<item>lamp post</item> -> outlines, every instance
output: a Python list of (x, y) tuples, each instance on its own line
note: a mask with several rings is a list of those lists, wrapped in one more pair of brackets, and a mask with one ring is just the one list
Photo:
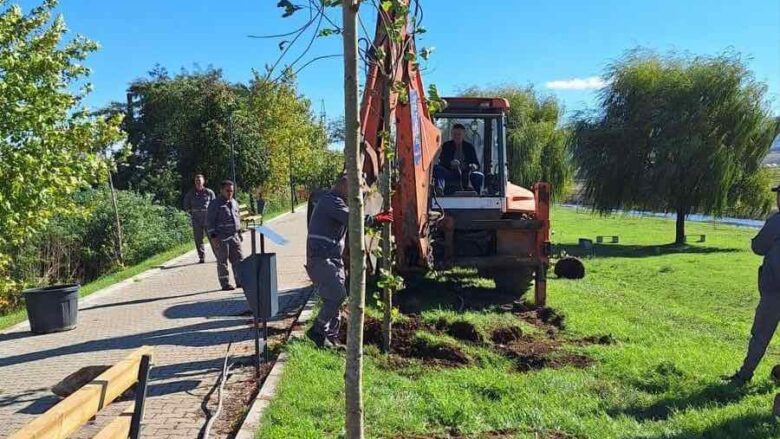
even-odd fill
[(290, 193), (291, 199), (291, 212), (295, 213), (295, 190), (293, 176), (293, 155), (292, 144), (290, 143), (288, 147), (288, 153), (289, 157), (288, 161), (289, 165), (289, 182), (291, 194)]

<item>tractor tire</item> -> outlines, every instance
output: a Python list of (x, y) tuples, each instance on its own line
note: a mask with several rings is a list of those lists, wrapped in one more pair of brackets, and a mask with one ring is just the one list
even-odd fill
[(482, 276), (492, 278), (495, 283), (497, 292), (503, 295), (513, 296), (519, 298), (523, 296), (526, 292), (530, 291), (533, 279), (533, 270), (528, 267), (517, 267), (513, 268), (487, 270)]

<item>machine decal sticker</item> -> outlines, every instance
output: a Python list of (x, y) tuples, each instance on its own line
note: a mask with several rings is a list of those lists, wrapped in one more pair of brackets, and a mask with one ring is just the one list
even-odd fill
[(415, 166), (420, 165), (422, 157), (421, 144), (421, 137), (420, 122), (418, 106), (419, 100), (417, 91), (412, 89), (409, 93), (409, 101), (411, 112), (411, 117), (413, 137), (413, 157)]

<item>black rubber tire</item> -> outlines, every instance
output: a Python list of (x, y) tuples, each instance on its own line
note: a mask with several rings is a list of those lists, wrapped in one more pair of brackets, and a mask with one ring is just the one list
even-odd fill
[(583, 261), (579, 258), (567, 256), (557, 261), (554, 267), (554, 272), (558, 278), (573, 279), (582, 279), (585, 275), (585, 267)]

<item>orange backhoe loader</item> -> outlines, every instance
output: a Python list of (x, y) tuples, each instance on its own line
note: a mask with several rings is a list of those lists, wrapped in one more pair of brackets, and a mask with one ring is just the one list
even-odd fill
[[(544, 305), (546, 297), (546, 276), (550, 254), (550, 185), (542, 182), (535, 184), (531, 191), (513, 184), (507, 179), (506, 118), (510, 103), (500, 98), (444, 98), (447, 107), (433, 114), (429, 113), (421, 74), (413, 57), (401, 57), (400, 67), (392, 70), (390, 55), (370, 65), (364, 90), (360, 116), (363, 137), (364, 171), (368, 184), (375, 184), (385, 158), (383, 151), (388, 137), (383, 131), (396, 133), (392, 168), (397, 169), (397, 179), (393, 183), (392, 203), (395, 219), (393, 227), (396, 249), (396, 266), (400, 272), (459, 266), (476, 268), (482, 275), (495, 279), (496, 287), (507, 292), (522, 294), (528, 287), (528, 281), (533, 272), (536, 304)], [(449, 190), (439, 191), (434, 182), (434, 171), (443, 141), (448, 140), (452, 127), (457, 124), (465, 126), (466, 140), (474, 146), (480, 165), (479, 169), (463, 171), (482, 172), (485, 181), (478, 193), (465, 177), (466, 183)], [(392, 13), (380, 10), (377, 25), (373, 47), (382, 49), (384, 54), (399, 54), (402, 50), (415, 51), (414, 35), (404, 27), (401, 40), (388, 38), (381, 23), (393, 20)], [(403, 92), (393, 84), (403, 83)]]
[[(404, 56), (402, 51), (415, 53), (414, 36), (403, 27), (400, 38), (388, 38), (381, 23), (394, 21), (393, 12), (380, 9), (373, 46), (368, 56), (374, 56), (378, 52), (386, 54), (382, 59), (374, 58), (370, 64), (362, 98), (360, 115), (364, 161), (363, 170), (368, 185), (375, 185), (387, 157), (383, 152), (388, 149), (396, 151), (390, 157), (392, 167), (397, 170), (392, 186), (391, 202), (395, 218), (393, 232), (396, 249), (396, 267), (401, 274), (459, 266), (476, 268), (482, 276), (494, 279), (497, 289), (520, 296), (529, 288), (530, 279), (534, 279), (536, 305), (544, 305), (546, 298), (546, 276), (550, 253), (550, 184), (538, 182), (529, 190), (508, 182), (506, 142), (506, 115), (510, 104), (503, 98), (445, 97), (446, 107), (432, 115), (429, 111), (420, 71), (413, 57)], [(463, 126), (465, 140), (474, 146), (479, 165), (457, 170), (460, 176), (442, 188), (433, 183), (443, 140), (449, 140), (454, 125)], [(476, 188), (470, 183), (469, 172), (482, 174), (483, 185)], [(395, 137), (395, 145), (384, 144)], [(392, 60), (401, 62), (393, 67)]]

